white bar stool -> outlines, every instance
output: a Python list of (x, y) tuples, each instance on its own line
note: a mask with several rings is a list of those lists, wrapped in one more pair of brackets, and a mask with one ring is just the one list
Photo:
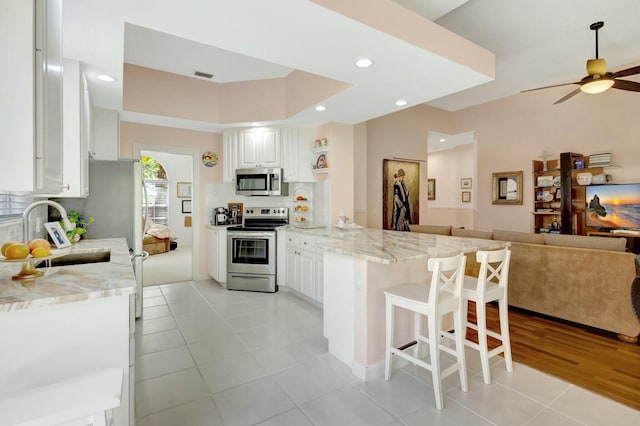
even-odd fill
[[(478, 336), (478, 344), (465, 338), (465, 345), (478, 351), (480, 355), (484, 381), (487, 385), (491, 383), (489, 359), (503, 352), (507, 371), (512, 372), (513, 368), (510, 341), (508, 317), (508, 277), (511, 251), (506, 248), (501, 250), (491, 251), (477, 251), (476, 259), (480, 265), (478, 278), (465, 275), (462, 294), (464, 299), (463, 308), (465, 312), (466, 327), (477, 330)], [(487, 329), (486, 312), (486, 303), (498, 301), (500, 324), (500, 333)], [(469, 322), (466, 314), (469, 300), (475, 301), (477, 324)], [(490, 351), (488, 348), (488, 335), (500, 341), (500, 345)]]
[[(464, 354), (465, 322), (463, 315), (462, 299), (461, 295), (466, 259), (463, 254), (448, 258), (432, 258), (428, 260), (428, 270), (432, 272), (430, 284), (407, 284), (393, 287), (385, 291), (386, 311), (386, 340), (385, 379), (390, 380), (392, 365), (392, 355), (400, 356), (416, 365), (431, 371), (437, 409), (443, 410), (442, 379), (458, 370), (460, 378), (461, 388), (465, 393), (468, 389)], [(406, 309), (414, 312), (414, 329), (416, 344), (412, 355), (394, 347), (394, 307)], [(441, 371), (440, 364), (440, 351), (444, 351), (456, 357), (456, 363)], [(453, 313), (455, 332), (452, 333), (442, 330), (442, 317), (449, 313)], [(420, 359), (420, 346), (425, 343), (429, 344), (429, 362)], [(422, 334), (422, 316), (428, 317), (428, 336)], [(455, 341), (455, 349), (441, 343), (441, 336)]]
[(113, 408), (120, 406), (122, 390), (123, 372), (122, 368), (113, 368), (65, 381), (30, 389), (9, 398), (0, 400), (0, 426), (49, 426), (56, 425), (75, 426), (86, 425), (105, 426), (111, 417), (111, 412)]

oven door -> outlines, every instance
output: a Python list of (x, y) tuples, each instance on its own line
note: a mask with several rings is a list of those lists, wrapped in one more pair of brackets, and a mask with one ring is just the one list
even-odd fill
[(276, 274), (276, 236), (275, 231), (229, 231), (227, 238), (227, 273), (237, 273), (271, 275)]

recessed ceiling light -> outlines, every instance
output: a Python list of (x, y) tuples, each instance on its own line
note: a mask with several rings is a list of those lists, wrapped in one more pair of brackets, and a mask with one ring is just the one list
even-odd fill
[(402, 99), (398, 100), (395, 103), (396, 106), (403, 106), (407, 105), (407, 101)]
[(365, 68), (369, 67), (373, 65), (373, 61), (371, 59), (367, 58), (360, 58), (355, 61), (355, 66), (359, 68)]
[(320, 112), (321, 111), (325, 111), (327, 108), (323, 105), (319, 105), (315, 107), (315, 110)]
[(98, 74), (97, 77), (100, 80), (106, 82), (114, 82), (115, 80), (115, 78), (109, 75), (103, 74)]
[(442, 142), (446, 142), (446, 139), (442, 138), (438, 141)]

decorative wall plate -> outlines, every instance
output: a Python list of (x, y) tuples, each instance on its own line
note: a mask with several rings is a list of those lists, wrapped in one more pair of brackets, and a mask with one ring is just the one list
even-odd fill
[(207, 167), (213, 167), (217, 164), (218, 160), (218, 156), (215, 153), (211, 152), (206, 152), (202, 154), (202, 163)]

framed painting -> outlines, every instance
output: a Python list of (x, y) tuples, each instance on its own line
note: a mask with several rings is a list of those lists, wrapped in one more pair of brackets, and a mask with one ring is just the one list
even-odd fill
[(436, 194), (436, 180), (437, 179), (433, 178), (427, 180), (427, 200), (435, 200)]
[(471, 202), (471, 192), (469, 191), (462, 191), (461, 196), (461, 200), (462, 202), (467, 203)]
[(191, 182), (177, 182), (177, 197), (180, 198), (192, 198), (192, 186)]
[(493, 173), (493, 191), (492, 204), (516, 204), (523, 205), (523, 200), (522, 194), (523, 186), (523, 171), (515, 171), (513, 172)]
[(461, 185), (461, 189), (471, 189), (472, 187), (472, 178), (462, 178), (461, 180), (460, 178)]
[(419, 224), (419, 209), (420, 187), (419, 181), (420, 175), (420, 166), (419, 162), (398, 160), (383, 159), (383, 229), (403, 231), (409, 231), (409, 224)]

